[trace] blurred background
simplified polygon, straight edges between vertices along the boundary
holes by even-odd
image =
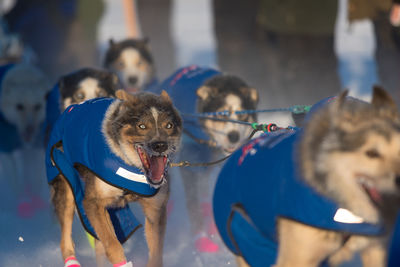
[[[216,67],[222,71],[240,76],[251,86],[260,91],[260,108],[273,108],[312,104],[325,97],[335,95],[347,87],[351,95],[369,101],[373,84],[381,84],[400,104],[400,27],[389,19],[395,2],[387,0],[185,0],[0,0],[0,12],[9,32],[18,34],[30,52],[26,57],[40,67],[54,84],[60,76],[86,66],[101,67],[109,39],[120,40],[130,37],[149,37],[156,67],[158,81],[162,80],[184,65],[193,64]],[[21,219],[13,212],[13,193],[9,191],[7,177],[0,174],[0,196],[2,200],[0,214],[0,266],[61,266],[62,262],[59,247],[59,229],[50,207],[45,207],[29,219]],[[179,181],[173,181],[172,198],[175,208],[170,214],[165,245],[165,266],[235,266],[234,258],[224,249],[216,255],[200,255],[192,250],[182,194],[182,186]],[[48,201],[49,193],[44,170],[43,151],[28,156],[32,168],[28,175],[36,179],[41,196]],[[127,255],[131,255],[135,266],[145,266],[147,250],[143,242],[143,230],[139,230],[126,245]],[[94,266],[93,253],[78,222],[74,226],[79,258],[83,266]],[[262,115],[259,121],[265,123],[274,122],[289,123],[283,118]],[[0,162],[3,171],[7,166]],[[357,261],[349,266],[357,266]]]

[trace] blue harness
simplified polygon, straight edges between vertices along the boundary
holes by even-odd
[[[383,233],[383,228],[381,224],[376,225],[362,222],[353,223],[346,223],[336,217],[343,210],[332,200],[322,196],[304,182],[299,175],[298,165],[295,159],[298,139],[301,135],[301,130],[293,131],[282,130],[277,132],[265,134],[251,141],[233,154],[223,167],[216,183],[213,200],[214,214],[216,225],[223,240],[227,246],[233,253],[243,256],[247,263],[253,266],[270,266],[275,264],[278,248],[276,226],[277,217],[283,217],[315,227],[323,229],[361,235],[379,235]]]
[[[84,103],[69,106],[63,113],[56,122],[53,128],[46,151],[46,171],[49,184],[55,179],[58,174],[63,174],[67,180],[74,194],[76,204],[83,226],[93,237],[97,236],[87,217],[82,202],[84,198],[85,185],[74,166],[78,164],[84,165],[98,177],[108,184],[134,193],[146,197],[154,196],[159,191],[150,185],[142,171],[138,168],[127,164],[112,152],[106,142],[101,130],[103,119],[108,108],[113,102],[118,100],[107,98],[99,98],[86,101]],[[124,208],[107,208],[109,213],[118,239],[121,243],[125,242],[129,237],[140,225],[127,204]],[[55,147],[62,141],[64,153]]]

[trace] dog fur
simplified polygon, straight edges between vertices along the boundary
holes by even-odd
[[[338,206],[349,210],[369,223],[374,224],[383,221],[389,229],[388,234],[390,234],[391,225],[399,207],[398,204],[400,173],[400,119],[396,105],[391,97],[381,88],[375,87],[371,104],[346,97],[347,92],[343,93],[331,102],[312,114],[306,122],[296,157],[300,165],[301,175],[307,184],[324,196],[334,201]],[[386,254],[388,237],[360,236],[347,233],[326,230],[310,226],[287,218],[277,217],[277,229],[278,255],[274,267],[287,267],[300,266],[304,267],[319,266],[327,258],[331,266],[336,266],[345,261],[351,259],[356,252],[361,252],[363,266],[386,267]],[[243,266],[248,266],[246,262],[242,257],[238,257],[238,265]],[[269,201],[267,195],[264,200]],[[260,170],[266,166],[260,166]]]
[[[121,82],[122,87],[129,92],[135,92],[143,90],[153,82],[155,78],[155,68],[152,55],[149,48],[148,39],[126,39],[119,42],[114,42],[114,40],[110,38],[109,47],[105,54],[104,67],[117,74]]]
[[[170,98],[165,92],[161,93],[161,97],[148,93],[140,93],[136,95],[131,95],[122,90],[118,90],[116,94],[118,100],[112,104],[108,109],[102,125],[102,132],[112,152],[119,157],[127,164],[141,168],[152,182],[152,176],[149,167],[151,155],[169,157],[177,150],[180,140],[182,125],[180,117],[173,106]],[[86,185],[84,200],[83,204],[87,215],[99,238],[96,242],[96,251],[98,264],[102,264],[102,255],[103,251],[112,264],[120,263],[126,259],[122,245],[117,240],[114,232],[109,226],[109,218],[105,211],[105,207],[113,207],[124,206],[127,202],[136,201],[141,204],[145,217],[145,232],[149,253],[148,266],[162,266],[163,244],[166,222],[166,206],[169,194],[169,186],[165,172],[163,178],[163,182],[157,194],[151,197],[142,197],[134,193],[125,191],[107,184],[97,177],[86,166],[78,165],[76,167]],[[64,261],[67,257],[75,255],[74,247],[71,235],[71,230],[75,206],[74,200],[71,189],[63,176],[59,175],[52,184],[52,200],[61,225],[61,250]],[[90,147],[86,149],[95,149]]]

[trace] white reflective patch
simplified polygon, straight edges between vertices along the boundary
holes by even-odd
[[[348,210],[347,209],[339,208],[334,216],[334,221],[344,223],[363,223],[364,221],[361,217],[357,216]]]
[[[116,173],[118,175],[129,180],[142,183],[148,184],[147,180],[145,176],[146,175],[139,174],[132,172],[129,171],[121,167],[119,167]]]

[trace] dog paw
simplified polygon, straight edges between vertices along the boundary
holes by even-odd
[[[196,249],[198,252],[207,253],[215,253],[219,251],[219,245],[214,242],[206,235],[199,235],[195,240],[194,244]]]
[[[76,256],[71,256],[65,259],[65,263],[64,267],[81,267],[80,263],[79,263],[75,257]]]

